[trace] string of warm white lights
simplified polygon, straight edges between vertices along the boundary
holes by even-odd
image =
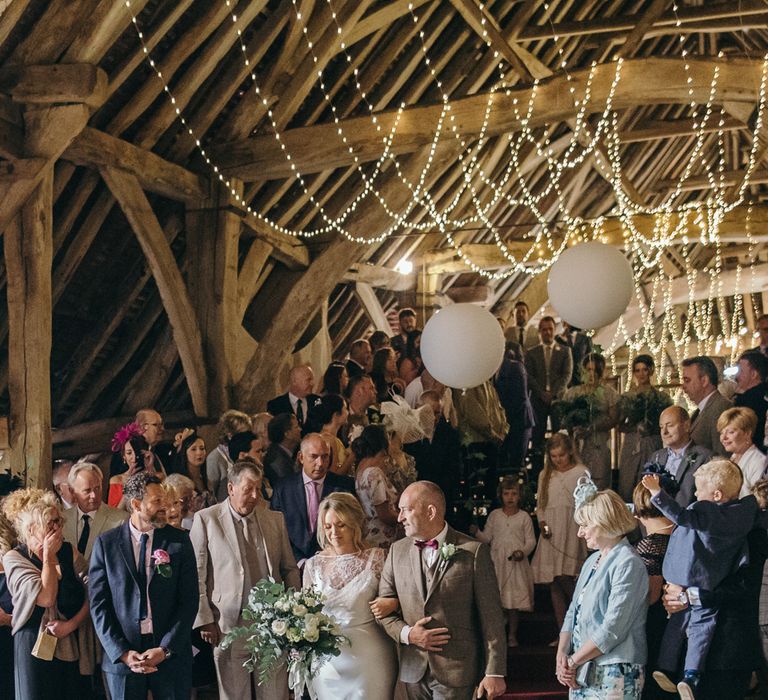
[[[357,66],[352,70],[353,82],[377,132],[382,135],[382,154],[367,173],[355,153],[319,67],[317,84],[331,113],[342,148],[346,148],[363,183],[358,195],[337,216],[330,216],[308,187],[285,144],[268,99],[261,94],[254,66],[250,65],[241,27],[232,0],[226,0],[255,93],[260,96],[276,140],[297,182],[325,225],[297,232],[279,224],[244,200],[210,157],[180,110],[163,74],[153,60],[129,0],[124,0],[150,66],[155,72],[182,125],[213,172],[250,216],[287,235],[307,237],[336,232],[360,244],[378,243],[401,230],[439,230],[469,268],[493,280],[519,273],[538,274],[553,264],[571,241],[601,238],[603,219],[590,223],[570,214],[563,178],[591,156],[602,158],[599,149],[605,141],[617,204],[616,213],[624,228],[625,247],[644,269],[657,264],[665,248],[675,243],[686,243],[692,218],[701,242],[714,242],[724,214],[742,202],[754,168],[764,113],[768,56],[763,64],[756,125],[744,178],[732,202],[724,199],[723,177],[725,160],[723,137],[724,115],[720,109],[717,133],[717,156],[712,164],[704,155],[705,136],[711,129],[720,68],[715,67],[704,112],[700,115],[694,96],[687,51],[682,47],[694,124],[695,140],[678,183],[662,204],[651,208],[633,200],[624,190],[618,116],[611,104],[621,77],[622,59],[617,60],[611,90],[594,127],[588,126],[587,115],[592,114],[592,84],[598,67],[594,61],[586,77],[583,96],[579,97],[568,70],[562,43],[556,38],[560,68],[566,73],[575,113],[569,142],[560,155],[555,154],[551,141],[552,130],[545,127],[541,138],[529,127],[534,115],[538,81],[534,83],[525,109],[520,110],[516,98],[512,104],[522,128],[514,135],[507,135],[508,163],[496,177],[482,170],[480,156],[488,141],[486,134],[497,92],[513,93],[506,84],[502,60],[498,60],[499,83],[490,91],[479,135],[468,142],[461,134],[451,109],[449,96],[429,56],[423,28],[418,32],[424,63],[443,98],[442,112],[428,148],[427,160],[415,184],[405,177],[392,149],[406,105],[402,102],[388,130],[384,130],[362,85]],[[425,184],[433,164],[436,149],[445,133],[461,145],[457,162],[461,170],[460,185],[446,204],[439,206]],[[502,271],[490,272],[473,263],[451,232],[474,224],[486,226],[509,265]],[[517,256],[511,251],[491,217],[498,204],[528,209],[536,221],[526,253]],[[357,236],[348,225],[354,211],[366,197],[374,197],[392,221],[380,234],[372,237]],[[388,161],[412,197],[406,206],[396,212],[376,185]],[[684,182],[698,164],[703,165],[713,194],[706,202],[676,204]],[[548,168],[544,187],[537,189],[528,181],[520,154],[527,145]],[[541,206],[554,191],[560,214],[559,234],[554,230]],[[313,63],[321,65],[296,0],[292,3]],[[337,16],[329,0],[325,0],[338,34],[339,48],[348,64],[352,63]],[[638,215],[654,216],[651,235],[644,234],[632,220]],[[468,196],[473,210],[468,216],[453,218],[454,209]],[[483,15],[481,22],[485,44],[493,51]],[[418,26],[419,18],[410,4],[411,17]],[[417,211],[421,220],[410,217]],[[521,193],[513,197],[512,187]]]

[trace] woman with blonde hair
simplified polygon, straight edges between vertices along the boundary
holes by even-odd
[[[549,585],[553,608],[558,626],[562,625],[568,605],[573,594],[576,578],[586,557],[586,549],[583,542],[578,536],[576,526],[573,519],[575,506],[573,492],[579,479],[587,473],[577,454],[573,439],[565,434],[557,433],[546,443],[546,461],[538,482],[536,514],[540,530],[540,534],[532,565],[535,583]]]
[[[752,409],[745,407],[733,407],[724,411],[718,419],[716,427],[720,434],[720,442],[730,455],[730,460],[737,464],[743,475],[743,482],[739,498],[749,495],[754,484],[761,479],[768,465],[768,458],[753,442],[752,437],[757,426],[757,416]]]
[[[342,647],[340,655],[331,659],[316,672],[311,682],[311,692],[320,700],[351,700],[356,697],[371,700],[392,700],[397,672],[396,649],[374,617],[388,614],[397,604],[396,599],[377,599],[378,587],[386,556],[383,549],[366,547],[364,528],[366,517],[360,504],[353,495],[346,493],[332,493],[319,504],[317,536],[321,551],[307,561],[304,570],[304,588],[312,587],[325,596],[324,610],[338,621],[342,632],[351,643]]]
[[[12,523],[18,535],[19,544],[3,556],[3,563],[14,608],[12,631],[14,638],[15,681],[17,697],[27,700],[46,700],[50,698],[78,698],[79,680],[77,631],[88,615],[89,607],[83,580],[86,574],[85,562],[63,538],[62,529],[63,520],[58,501],[52,492],[29,488],[12,493],[3,501],[3,512]],[[56,638],[50,660],[32,653],[39,638],[45,639]]]
[[[560,634],[556,659],[556,674],[559,681],[570,689],[570,700],[584,700],[596,698],[621,698],[625,700],[639,700],[644,685],[644,665],[647,659],[645,626],[647,609],[648,577],[644,563],[626,539],[626,535],[635,529],[636,522],[623,500],[613,490],[597,491],[597,486],[587,477],[581,480],[574,495],[576,503],[575,519],[579,526],[579,534],[593,553],[584,564]]]

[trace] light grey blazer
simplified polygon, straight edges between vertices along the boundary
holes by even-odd
[[[581,640],[592,640],[603,654],[594,660],[599,665],[618,663],[646,664],[647,657],[646,630],[648,577],[645,565],[632,547],[624,537],[616,546],[611,549],[590,579],[590,573],[600,553],[594,552],[584,563],[561,631],[572,633],[574,628],[575,613],[583,589],[584,593],[578,618]]]

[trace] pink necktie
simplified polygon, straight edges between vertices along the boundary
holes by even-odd
[[[309,532],[316,532],[318,511],[319,509],[319,497],[318,488],[320,484],[314,480],[306,483],[308,491],[308,504]]]

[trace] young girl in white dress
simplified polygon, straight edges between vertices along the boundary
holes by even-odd
[[[536,543],[532,520],[529,514],[519,508],[520,498],[520,486],[516,478],[505,477],[499,482],[498,493],[503,508],[493,510],[489,516],[484,530],[479,530],[476,526],[472,527],[473,533],[479,540],[490,545],[492,558],[497,576],[503,606],[507,613],[508,625],[508,647],[518,647],[517,632],[520,611],[532,611],[534,584],[532,571],[528,558],[534,549]]]
[[[557,433],[547,442],[545,467],[539,476],[536,513],[541,532],[532,564],[535,583],[549,585],[553,608],[558,627],[561,628],[575,588],[576,578],[587,555],[584,539],[578,537],[578,527],[574,521],[575,505],[573,492],[580,477],[586,474],[586,468],[580,461],[574,442],[568,435]],[[557,646],[557,639],[550,646]]]

